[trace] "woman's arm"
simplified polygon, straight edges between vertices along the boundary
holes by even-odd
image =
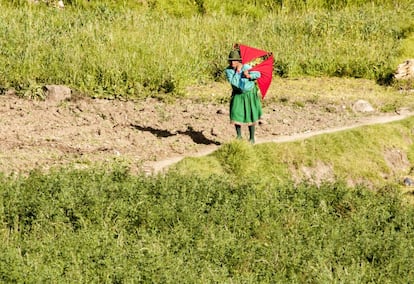
[[[227,68],[225,71],[226,77],[228,82],[234,87],[242,91],[244,91],[252,89],[255,84],[254,80],[260,78],[261,73],[257,71],[253,71],[249,72],[248,69],[250,69],[250,65],[244,65],[240,73],[236,72],[233,68]]]
[[[240,88],[241,74],[243,73],[237,73],[234,69],[230,68],[227,68],[225,71],[226,77],[229,83],[233,86]]]
[[[261,77],[261,73],[258,71],[248,71],[252,68],[247,64],[243,66],[243,71],[244,77],[245,77],[251,80],[255,80]]]

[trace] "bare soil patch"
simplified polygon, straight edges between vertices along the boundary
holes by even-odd
[[[213,100],[181,99],[170,104],[153,98],[138,102],[84,98],[72,98],[62,101],[50,100],[40,101],[23,99],[13,95],[1,95],[0,100],[0,171],[7,174],[27,172],[36,169],[44,171],[54,167],[70,165],[81,168],[100,163],[110,164],[115,161],[125,162],[134,172],[154,172],[154,164],[159,165],[157,171],[164,160],[166,165],[178,160],[182,157],[206,153],[234,139],[235,131],[229,121],[227,104],[214,103]],[[282,137],[293,137],[324,130],[355,125],[379,115],[378,113],[355,113],[346,105],[330,104],[314,102],[301,105],[287,104],[273,100],[264,100],[264,116],[256,131],[257,143],[276,140]],[[205,87],[210,94],[228,93],[228,89],[221,85]],[[247,127],[242,129],[247,140]],[[201,90],[190,90],[195,93]]]

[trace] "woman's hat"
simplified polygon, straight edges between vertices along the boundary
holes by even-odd
[[[239,51],[235,50],[231,50],[233,51],[230,51],[228,60],[231,61],[240,61],[243,59],[241,59]]]

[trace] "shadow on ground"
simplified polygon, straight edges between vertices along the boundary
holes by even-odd
[[[159,138],[165,138],[178,135],[186,135],[190,137],[193,141],[194,143],[198,144],[209,145],[213,144],[216,145],[220,145],[220,142],[209,139],[201,132],[203,131],[196,131],[191,127],[187,127],[187,130],[185,131],[178,130],[177,132],[173,132],[163,129],[157,129],[152,127],[146,126],[142,126],[134,124],[131,124],[131,127],[140,131],[150,132],[150,133]]]

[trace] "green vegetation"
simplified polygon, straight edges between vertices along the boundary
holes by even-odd
[[[414,277],[412,270],[414,247],[414,207],[407,202],[405,197],[412,197],[411,190],[402,195],[396,179],[411,168],[396,168],[386,163],[385,154],[388,150],[395,151],[401,160],[413,161],[414,155],[411,137],[414,117],[385,125],[368,126],[333,134],[322,135],[293,143],[251,145],[241,141],[226,144],[213,154],[202,158],[186,158],[166,174],[151,177],[131,175],[126,167],[120,164],[109,170],[94,168],[87,170],[59,169],[46,174],[34,171],[26,176],[0,176],[0,282],[82,282],[118,282],[209,283],[213,282],[286,283],[409,283]],[[299,176],[301,166],[317,167],[319,163],[332,165],[332,176],[345,182],[320,182],[316,185],[312,176],[307,183],[295,181],[292,172]],[[344,183],[351,180],[367,182],[350,187]]]
[[[210,283],[214,282],[257,283],[409,283],[413,278],[414,207],[405,206],[396,188],[386,187],[375,192],[360,188],[348,188],[341,183],[324,184],[320,187],[305,184],[280,186],[276,183],[260,189],[248,181],[235,185],[224,177],[213,175],[207,179],[194,177],[184,178],[173,173],[155,177],[130,176],[123,167],[109,171],[90,171],[61,170],[44,175],[33,171],[28,177],[12,178],[1,177],[0,182],[0,282],[12,282],[129,283],[133,282],[158,283]]]
[[[236,6],[233,1],[178,1],[173,5],[171,1],[91,1],[68,1],[65,9],[58,9],[45,5],[27,4],[27,1],[0,1],[0,48],[0,90],[15,88],[21,95],[32,89],[28,94],[36,94],[40,84],[64,84],[90,96],[127,99],[167,95],[183,96],[185,86],[222,80],[228,51],[236,41],[272,51],[275,56],[275,74],[282,77],[303,76],[346,76],[372,79],[388,84],[398,61],[405,51],[402,42],[414,29],[414,8],[410,1],[264,1],[244,1]]]
[[[0,282],[12,283],[274,283],[411,283],[414,278],[414,210],[405,197],[413,197],[412,192],[401,193],[398,183],[404,175],[409,174],[414,156],[412,137],[414,118],[399,122],[362,128],[289,143],[252,145],[239,141],[226,144],[208,157],[184,159],[163,176],[133,176],[125,166],[111,164],[112,170],[93,168],[87,170],[57,169],[48,173],[32,172],[26,176],[0,176]],[[272,51],[275,55],[275,75],[282,77],[324,76],[355,77],[388,83],[397,62],[412,51],[412,33],[414,29],[414,8],[411,0],[338,0],[242,1],[236,5],[231,1],[206,0],[186,1],[153,0],[143,1],[103,1],[67,0],[65,10],[45,4],[28,4],[26,0],[0,0],[0,94],[13,87],[22,96],[41,99],[43,84],[65,84],[80,92],[95,97],[138,99],[148,96],[184,96],[184,87],[222,80],[228,52],[234,42],[240,42]],[[284,81],[286,90],[273,99],[301,107],[316,100],[330,103],[327,86],[319,86],[318,93],[304,88],[292,99],[288,81]],[[382,111],[395,111],[406,94],[400,94],[398,99],[389,98]],[[390,95],[385,88],[378,91],[378,100]],[[325,175],[319,180],[318,168],[323,166]],[[392,153],[399,153],[397,163],[392,164]],[[303,173],[305,167],[311,175]]]

